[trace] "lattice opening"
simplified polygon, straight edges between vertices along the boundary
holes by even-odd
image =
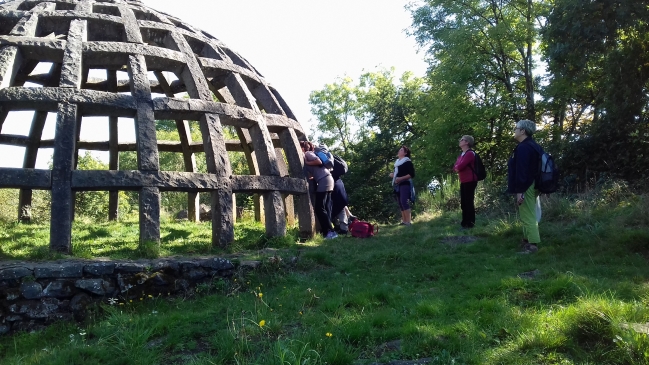
[[[1,127],[1,132],[0,136],[12,135],[27,136],[29,135],[29,131],[33,117],[34,113],[33,111],[10,111]]]
[[[202,151],[202,138],[198,122],[188,122],[189,131],[188,129],[189,136],[187,148],[190,153],[185,157],[184,149],[181,141],[183,139],[180,135],[176,121],[168,120],[158,120],[156,123],[156,137],[158,142],[158,146],[160,159],[160,167],[161,171],[191,172],[199,172],[198,163],[196,156],[196,152]],[[190,155],[194,155],[193,162],[193,166],[188,164],[187,158],[191,158]],[[205,166],[203,158],[201,165]]]
[[[75,10],[76,4],[69,3],[65,2],[56,2],[56,5],[55,10],[60,11],[70,11]]]
[[[26,1],[19,5],[18,10],[29,11],[39,4],[39,2],[35,1]]]
[[[151,28],[140,28],[141,31],[143,42],[150,45],[174,50],[175,51],[179,50],[172,38],[169,31],[161,29]]]
[[[193,31],[189,26],[185,24],[181,21],[177,19],[170,17],[168,17],[169,22],[170,21],[177,27],[192,33],[194,33],[194,29]]]
[[[221,47],[221,49],[231,60],[234,64],[246,69],[250,70],[250,66],[248,64],[244,59],[234,52],[227,48],[223,47]]]
[[[137,20],[160,22],[162,21],[154,14],[150,12],[146,12],[136,9],[132,9],[133,12]]]
[[[57,17],[48,17],[42,16],[38,18],[38,24],[36,33],[36,37],[42,37],[62,39],[66,39],[67,37],[70,26],[70,21],[71,20]]]
[[[87,19],[88,28],[87,37],[89,42],[96,41],[121,42],[126,41],[125,29],[123,24],[100,20],[98,19]]]
[[[186,35],[184,35],[185,38],[195,56],[200,57],[211,58],[221,60],[224,59],[216,52],[212,46],[196,38]]]
[[[20,18],[12,18],[0,17],[0,35],[8,35],[11,31],[17,24],[20,20]]]
[[[23,168],[23,160],[22,156],[24,156],[26,148],[17,146],[4,144],[0,144],[0,155],[3,156],[7,156],[7,157],[0,159],[0,167],[19,168]],[[9,156],[13,156],[10,159]]]
[[[173,97],[183,99],[187,97],[186,88],[183,82],[179,80],[178,76],[176,73],[169,71],[158,71],[160,72],[149,71],[147,75],[151,86],[152,98],[161,97]],[[171,94],[167,95],[169,91]]]
[[[121,14],[119,9],[117,6],[113,6],[100,4],[93,4],[93,13],[96,13],[108,15],[119,17],[121,17]]]

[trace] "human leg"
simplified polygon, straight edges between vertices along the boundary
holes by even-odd
[[[524,238],[528,240],[529,243],[535,245],[541,242],[536,215],[536,199],[537,195],[533,183],[525,193],[523,202],[519,207],[519,211],[520,217],[523,227]]]
[[[315,199],[314,212],[317,218],[320,225],[320,230],[322,235],[326,236],[330,229],[330,220],[328,217],[326,209],[326,200],[327,192],[315,192]]]
[[[400,192],[399,197],[399,202],[402,214],[402,222],[407,225],[411,224],[411,208],[408,201],[410,197],[410,185],[401,185],[399,191]]]

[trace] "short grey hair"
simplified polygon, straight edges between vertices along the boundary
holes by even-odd
[[[518,128],[524,130],[527,136],[532,136],[536,131],[536,125],[533,121],[525,119],[526,120],[521,120],[516,123],[516,128]]]
[[[465,135],[461,137],[468,143],[470,148],[474,147],[474,138],[472,136],[468,135]]]

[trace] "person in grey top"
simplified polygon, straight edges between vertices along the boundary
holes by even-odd
[[[321,233],[325,239],[332,239],[338,236],[333,230],[333,226],[331,220],[331,193],[334,187],[334,181],[329,170],[323,166],[322,162],[314,152],[314,145],[307,141],[301,141],[300,145],[304,154],[304,160],[305,168],[309,176],[316,184],[315,203],[314,212],[319,222],[321,229]]]

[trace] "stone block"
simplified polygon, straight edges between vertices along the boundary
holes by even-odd
[[[31,275],[33,274],[32,270],[30,270],[24,267],[16,267],[12,268],[8,268],[3,270],[0,270],[0,280],[20,279],[20,278]]]
[[[64,264],[50,264],[37,267],[34,270],[34,275],[37,279],[46,278],[73,278],[82,277],[83,273],[84,265],[83,263],[71,263],[69,262]]]
[[[108,281],[101,279],[83,279],[75,281],[75,286],[80,289],[84,290],[93,294],[102,296],[107,295],[111,295],[115,290],[114,284]]]
[[[228,260],[220,258],[212,258],[199,261],[199,265],[204,268],[221,271],[222,270],[229,270],[234,269],[234,265]]]
[[[192,281],[196,281],[204,278],[208,276],[208,274],[204,269],[200,268],[196,268],[189,271],[186,276]]]
[[[43,296],[45,297],[64,298],[68,298],[74,296],[74,289],[70,281],[62,280],[56,280],[49,283],[43,291]]]
[[[21,295],[26,299],[40,299],[43,295],[43,289],[40,283],[36,282],[28,282],[26,283],[22,283],[20,289]]]
[[[93,275],[97,276],[108,275],[112,274],[115,270],[116,264],[112,262],[99,262],[97,263],[87,264],[84,268],[84,272]]]
[[[130,274],[147,271],[146,270],[146,266],[142,264],[138,263],[118,263],[115,267],[115,272],[120,273],[130,273]]]

